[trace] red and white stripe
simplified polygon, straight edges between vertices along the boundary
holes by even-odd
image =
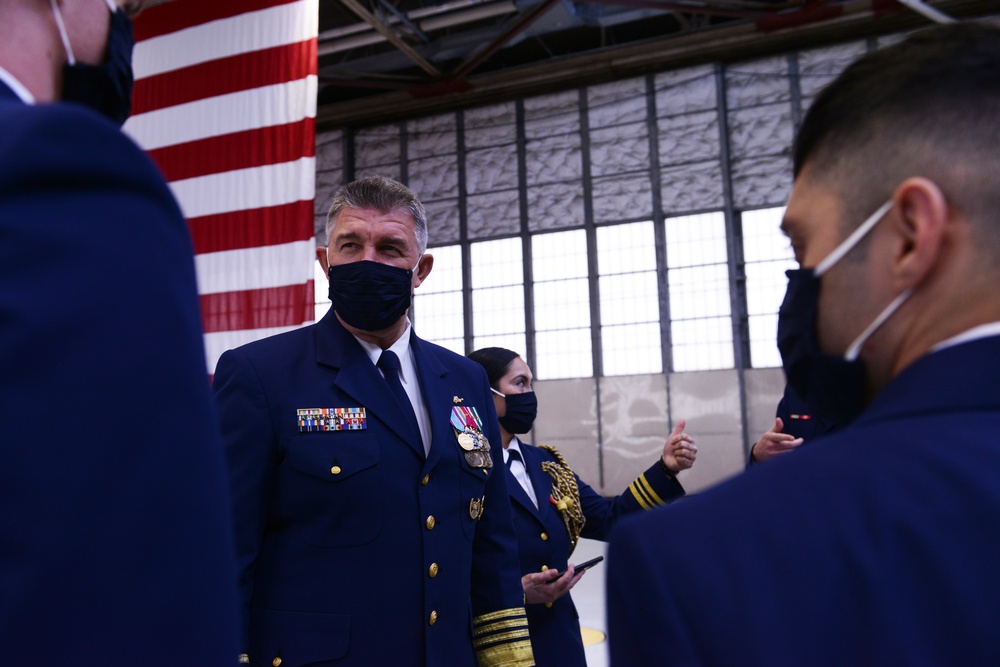
[[[159,164],[189,223],[193,238],[209,374],[223,351],[271,334],[293,329],[313,319],[315,148],[318,0],[173,0],[147,9],[135,19],[136,45],[132,62],[136,78],[132,115],[124,128]]]

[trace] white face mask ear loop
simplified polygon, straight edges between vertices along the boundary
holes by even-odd
[[[55,0],[50,0],[50,3],[63,46],[67,53],[69,65],[76,65],[75,57],[72,49],[69,40],[61,14]]]
[[[506,395],[491,387],[490,390],[495,394],[503,398],[506,398]]]
[[[853,249],[856,244],[890,211],[893,205],[892,199],[886,202],[868,218],[833,251],[814,268],[814,276],[820,277],[849,252]]]
[[[858,337],[848,348],[844,354],[844,359],[848,361],[854,361],[858,358],[862,346],[867,340],[891,315],[895,313],[910,296],[912,293],[912,289],[907,289],[893,300],[882,312]]]

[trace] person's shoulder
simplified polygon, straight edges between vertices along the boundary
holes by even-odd
[[[116,125],[96,112],[80,105],[69,103],[50,103],[37,105],[3,104],[0,110],[4,131],[0,137],[0,155],[17,156],[20,171],[25,175],[39,170],[50,171],[61,169],[69,176],[75,174],[77,178],[99,179],[103,182],[122,182],[133,183],[154,182],[166,189],[162,176],[146,153]]]
[[[314,322],[288,331],[278,333],[245,343],[231,350],[248,357],[256,357],[267,356],[272,353],[285,350],[300,345],[305,341],[311,339],[318,323]]]

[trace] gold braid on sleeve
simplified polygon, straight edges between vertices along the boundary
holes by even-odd
[[[555,507],[559,513],[567,529],[570,540],[570,555],[573,553],[586,520],[581,506],[579,489],[575,475],[563,457],[555,447],[543,444],[540,448],[550,452],[557,461],[542,461],[542,470],[553,478],[552,492],[549,500]]]

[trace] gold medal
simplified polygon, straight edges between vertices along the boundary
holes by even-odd
[[[482,454],[484,458],[484,468],[493,468],[493,462],[491,456],[487,451],[483,451]]]
[[[482,455],[479,451],[473,450],[465,453],[466,460],[469,465],[475,468],[480,468],[484,467],[484,460]]]
[[[482,511],[482,500],[474,498],[469,501],[470,503],[469,510],[470,516],[473,520],[477,520],[480,518]]]
[[[461,448],[466,451],[470,451],[474,449],[476,444],[474,438],[469,432],[465,432],[458,435],[458,442]]]

